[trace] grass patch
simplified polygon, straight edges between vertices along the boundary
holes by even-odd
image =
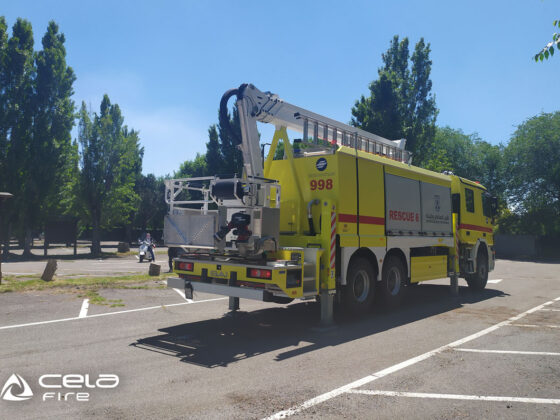
[[[48,282],[41,280],[39,276],[27,276],[24,278],[20,278],[13,276],[7,276],[3,277],[0,287],[0,293],[34,291],[40,290],[67,291],[71,291],[74,289],[82,289],[97,290],[103,288],[119,288],[142,289],[147,289],[152,288],[146,283],[151,283],[157,280],[164,280],[170,275],[166,273],[159,276],[150,276],[146,274],[129,275],[108,277],[90,277],[68,278],[55,278],[55,280]]]
[[[86,292],[78,295],[79,298],[85,298],[89,299],[90,304],[110,306],[111,307],[118,307],[125,306],[122,299],[110,299],[108,300],[104,297],[99,294],[97,290],[87,290]]]

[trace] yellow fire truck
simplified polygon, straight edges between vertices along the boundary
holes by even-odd
[[[375,299],[390,305],[398,304],[407,287],[423,281],[449,277],[456,292],[458,277],[465,278],[471,289],[483,289],[495,260],[492,225],[496,203],[481,184],[447,173],[441,174],[412,166],[410,153],[405,150],[406,139],[392,141],[284,102],[277,95],[261,91],[248,83],[224,93],[220,108],[222,125],[228,127],[227,102],[236,95],[241,127],[239,143],[244,163],[243,176],[176,179],[166,181],[166,201],[169,206],[164,229],[167,246],[184,248],[184,254],[174,260],[174,271],[179,277],[168,278],[168,287],[183,289],[187,298],[192,298],[195,291],[230,296],[230,310],[239,309],[239,298],[285,303],[298,299],[320,298],[322,320],[331,321],[334,296],[349,310],[360,314],[370,309]],[[272,123],[276,128],[266,161],[261,152],[257,122]],[[274,159],[280,141],[284,147],[284,159]],[[288,140],[288,129],[302,134],[301,139]]]

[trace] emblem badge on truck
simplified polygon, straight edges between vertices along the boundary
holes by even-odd
[[[316,166],[317,170],[322,171],[324,171],[327,167],[327,160],[324,158],[319,158],[316,162]]]

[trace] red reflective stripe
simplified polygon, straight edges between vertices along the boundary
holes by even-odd
[[[484,227],[475,225],[465,224],[460,224],[459,227],[459,229],[463,229],[480,231],[482,232],[491,233],[493,232],[492,228]]]
[[[360,223],[378,225],[384,225],[386,220],[382,217],[361,216],[359,218],[360,222]]]
[[[360,215],[359,218],[360,223],[366,224],[381,225],[385,225],[385,218],[381,217],[364,216]],[[357,223],[358,219],[356,215],[348,214],[344,214],[340,213],[338,217],[339,217],[339,222],[344,223]]]
[[[339,222],[346,223],[357,223],[357,217],[356,215],[346,214],[341,214],[343,213],[339,214]]]

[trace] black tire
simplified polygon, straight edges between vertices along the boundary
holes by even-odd
[[[475,290],[482,290],[486,287],[488,278],[488,259],[482,250],[479,250],[477,256],[476,273],[472,274],[466,276],[466,280],[468,285],[470,289]]]
[[[385,263],[383,264],[382,277],[379,287],[380,297],[385,305],[389,307],[393,307],[399,305],[405,292],[406,278],[406,270],[401,259],[395,255],[391,255],[385,259]]]
[[[139,256],[139,262],[142,263],[144,258],[143,256]]]
[[[347,284],[343,290],[343,303],[346,310],[354,314],[364,314],[370,311],[371,309],[375,293],[375,272],[368,260],[361,257],[352,260],[348,269]]]

